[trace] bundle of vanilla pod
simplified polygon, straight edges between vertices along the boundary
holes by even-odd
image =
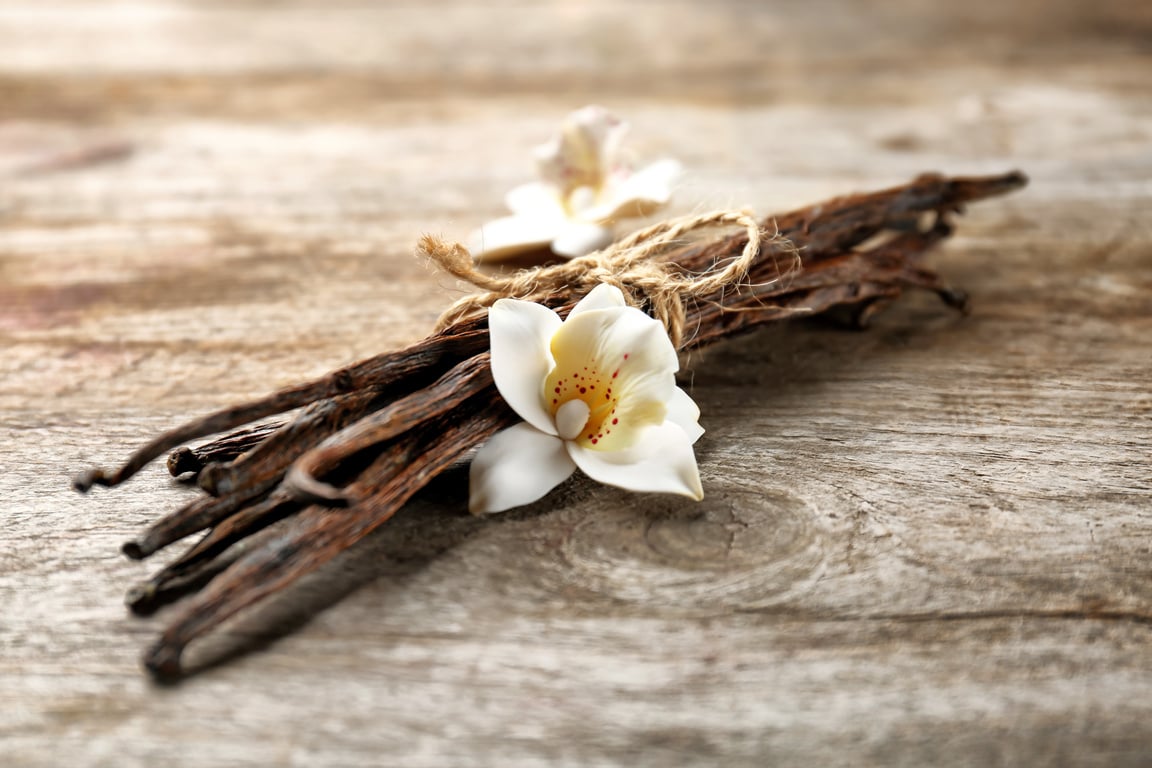
[[[174,475],[194,473],[203,496],[163,517],[122,548],[125,554],[138,560],[195,534],[201,535],[182,555],[128,594],[128,606],[141,615],[184,598],[165,632],[144,657],[145,666],[158,678],[182,675],[181,658],[187,644],[326,563],[387,521],[411,496],[498,431],[519,421],[495,390],[489,364],[486,316],[480,315],[457,321],[406,349],[377,356],[255,401],[229,407],[155,437],[112,473],[92,469],[74,480],[77,490],[121,484],[154,459],[170,452],[168,466]],[[1012,191],[1026,184],[1025,176],[1015,172],[997,176],[953,178],[929,174],[892,189],[837,198],[764,219],[764,226],[779,236],[764,241],[744,281],[684,307],[686,333],[680,351],[687,352],[776,320],[840,309],[862,323],[908,288],[934,291],[949,307],[965,308],[965,294],[948,286],[922,262],[926,253],[952,233],[951,219],[965,204]],[[740,255],[749,240],[743,231],[680,245],[660,256],[684,274],[704,273]],[[580,288],[554,291],[541,302],[563,315],[581,298]],[[300,477],[313,478],[337,494],[313,494]],[[214,441],[192,448],[182,446],[197,439],[224,434]],[[299,409],[292,419],[277,421],[276,416]]]

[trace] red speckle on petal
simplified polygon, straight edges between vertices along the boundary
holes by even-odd
[[[587,392],[587,388],[585,387],[581,387],[579,388],[580,394],[586,394]]]
[[[617,425],[619,421],[619,419],[617,418],[613,418],[612,423],[613,425]]]
[[[591,442],[592,444],[596,444],[598,443],[598,439],[596,438],[591,438]]]
[[[629,359],[630,355],[629,353],[625,353],[623,356],[623,358],[625,361]]]

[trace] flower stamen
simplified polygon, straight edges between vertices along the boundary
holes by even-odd
[[[567,440],[572,440],[578,437],[588,423],[590,413],[590,409],[587,403],[580,399],[572,399],[562,404],[555,412],[555,422],[559,438]]]

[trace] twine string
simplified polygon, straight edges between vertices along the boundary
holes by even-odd
[[[486,274],[476,269],[471,255],[462,244],[443,240],[433,235],[423,235],[416,251],[434,262],[450,274],[475,286],[483,291],[461,298],[442,314],[436,326],[438,331],[460,320],[481,314],[503,297],[537,302],[564,290],[583,295],[599,284],[606,283],[620,288],[630,306],[642,307],[646,303],[651,314],[665,326],[675,347],[680,349],[683,338],[687,302],[742,283],[757,258],[766,234],[752,215],[743,211],[718,211],[669,220],[637,231],[603,250],[556,265],[524,270],[505,276]],[[675,271],[673,265],[660,258],[670,247],[681,243],[684,236],[693,231],[714,226],[743,226],[749,237],[740,256],[701,273],[685,274]]]

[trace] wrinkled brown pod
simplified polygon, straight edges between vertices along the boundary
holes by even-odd
[[[411,496],[493,434],[518,420],[496,393],[488,364],[486,319],[463,320],[406,349],[380,355],[252,402],[230,407],[155,437],[112,473],[91,469],[74,480],[77,490],[118,485],[170,450],[169,467],[174,474],[194,472],[205,495],[161,519],[122,549],[130,557],[141,559],[191,534],[208,531],[179,558],[127,594],[129,607],[142,614],[192,593],[143,661],[157,678],[179,677],[184,647],[233,616],[322,566],[388,520]],[[763,245],[746,282],[686,307],[688,334],[681,347],[686,352],[777,320],[848,307],[862,323],[909,287],[933,291],[949,306],[963,310],[967,298],[921,264],[925,253],[951,234],[950,217],[966,204],[1015,190],[1027,182],[1022,173],[953,179],[931,173],[889,190],[837,198],[766,219],[766,227],[782,236]],[[685,272],[703,272],[741,252],[748,240],[746,232],[679,247],[665,258]],[[561,291],[544,301],[563,315],[581,297]],[[189,440],[231,431],[228,435],[195,449],[180,447]],[[303,411],[287,423],[262,421],[297,408]],[[269,537],[266,527],[287,517],[289,522]],[[801,269],[779,280],[794,267],[793,247],[800,253]]]

